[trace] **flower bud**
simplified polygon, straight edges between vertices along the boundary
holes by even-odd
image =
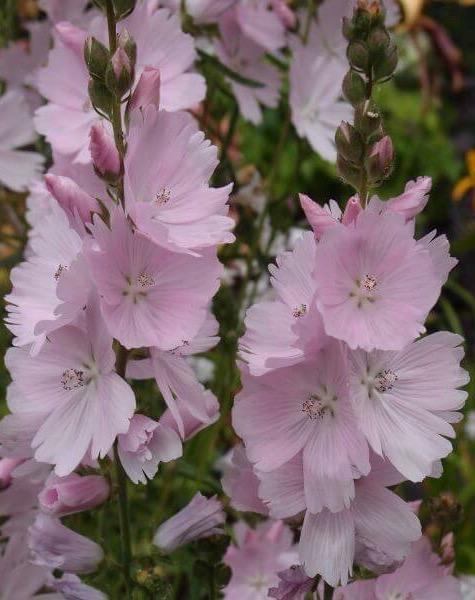
[[[293,29],[296,25],[297,19],[295,14],[284,0],[269,0],[273,10],[279,18],[281,22],[285,27],[289,29]]]
[[[89,97],[94,108],[101,114],[109,118],[112,113],[113,97],[111,92],[106,85],[97,79],[90,79],[88,86]]]
[[[6,488],[11,484],[12,478],[12,473],[17,466],[23,462],[23,459],[19,458],[2,458],[0,461],[0,490]]]
[[[152,104],[158,111],[160,99],[160,70],[153,67],[145,67],[145,68],[142,74],[127,106],[127,111],[129,112],[137,108],[143,109]]]
[[[343,213],[341,220],[342,224],[347,225],[355,221],[362,210],[362,207],[358,195],[354,195],[348,200]]]
[[[84,57],[90,76],[96,79],[103,81],[105,78],[105,74],[110,58],[110,54],[107,48],[95,38],[89,35],[84,45]]]
[[[66,213],[71,222],[75,220],[77,214],[83,223],[91,222],[91,213],[100,212],[100,207],[96,199],[92,197],[83,190],[71,179],[67,177],[50,174],[45,174],[45,182],[47,189]]]
[[[342,86],[343,94],[352,105],[355,106],[363,101],[366,96],[366,84],[363,78],[357,73],[354,70],[350,69],[345,76]]]
[[[377,80],[384,79],[391,76],[394,72],[396,68],[398,60],[398,52],[396,44],[391,43],[384,53],[380,60],[375,63],[374,68],[374,75]]]
[[[136,62],[137,58],[137,46],[134,40],[130,35],[126,28],[123,28],[118,37],[118,47],[121,47],[126,53],[129,59],[133,69],[135,69]]]
[[[365,43],[357,40],[350,42],[347,51],[347,57],[349,61],[351,66],[358,70],[365,72],[368,70],[370,63],[370,56],[369,51]]]
[[[382,120],[378,109],[372,101],[367,100],[356,108],[355,113],[355,127],[365,140],[366,139],[378,131],[381,127]]]
[[[302,209],[304,212],[306,217],[314,232],[316,239],[319,239],[327,230],[332,228],[337,224],[337,220],[333,217],[331,213],[323,207],[304,194],[299,194],[299,198]]]
[[[347,161],[355,163],[359,163],[363,157],[364,147],[362,139],[360,135],[353,126],[346,122],[342,122],[335,134],[335,142],[338,153],[340,155]]]
[[[112,57],[106,71],[105,79],[106,85],[109,89],[119,97],[121,97],[129,90],[133,83],[134,75],[132,65],[129,57],[127,53],[123,48],[119,46]]]
[[[360,169],[347,161],[339,154],[337,157],[337,167],[339,174],[342,178],[345,181],[354,187],[354,188],[359,189],[361,182],[361,176],[362,174]]]
[[[109,486],[105,478],[99,475],[81,476],[75,473],[72,473],[65,477],[59,477],[53,474],[46,480],[45,486],[38,496],[39,504],[42,511],[50,515],[60,517],[67,515],[76,513],[93,508],[105,502],[109,495]]]
[[[367,163],[367,167],[369,178],[372,182],[376,184],[380,183],[390,175],[392,169],[394,157],[394,151],[392,141],[390,137],[386,135],[372,147]]]
[[[55,26],[55,30],[62,44],[79,56],[82,54],[85,42],[85,33],[80,29],[68,22],[64,21],[59,23]]]
[[[121,169],[121,162],[119,153],[117,149],[113,138],[105,129],[102,124],[97,123],[91,127],[90,134],[90,142],[89,147],[94,167],[97,173],[101,176],[109,180],[115,180],[120,173]]]
[[[113,4],[115,16],[117,21],[123,19],[129,15],[135,8],[136,0],[113,0]]]
[[[390,43],[390,36],[388,32],[384,26],[373,28],[373,30],[370,33],[367,40],[368,47],[371,53],[378,56],[385,51],[388,47]]]

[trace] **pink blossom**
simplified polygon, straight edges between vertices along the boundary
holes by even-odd
[[[92,230],[96,244],[86,255],[94,282],[100,295],[102,314],[110,333],[126,347],[156,346],[161,349],[170,350],[193,338],[206,318],[208,305],[217,288],[221,267],[212,249],[208,251],[201,257],[173,253],[157,246],[132,229],[124,214],[118,208],[111,216],[111,230],[96,216]]]
[[[306,233],[297,242],[293,251],[284,253],[277,258],[277,266],[273,265],[269,267],[272,276],[271,283],[277,295],[276,301],[263,301],[254,305],[248,310],[245,321],[246,331],[240,342],[240,353],[253,375],[260,375],[274,369],[295,364],[316,353],[326,342],[321,316],[316,306],[316,284],[313,276],[316,248],[314,237],[311,233]]]
[[[303,461],[301,454],[276,470],[258,474],[262,482],[258,492],[269,508],[271,518],[289,518],[306,510],[299,546],[300,561],[309,577],[320,575],[333,587],[341,580],[344,585],[352,571],[353,560],[371,568],[375,564],[394,566],[408,554],[411,542],[418,540],[421,534],[419,521],[410,506],[386,488],[401,482],[404,478],[389,464],[376,457],[372,458],[372,468],[370,474],[355,481],[355,495],[348,508],[334,513],[325,508],[317,514],[308,508],[304,485]]]
[[[411,343],[399,352],[374,351],[369,354],[361,350],[350,353],[351,376],[350,393],[360,426],[373,450],[390,461],[404,476],[413,481],[420,481],[431,472],[433,462],[446,456],[452,451],[451,443],[442,436],[454,437],[453,429],[446,421],[445,412],[458,411],[463,405],[468,394],[458,389],[468,383],[468,374],[459,365],[463,357],[462,338],[452,333],[438,332]]]
[[[235,4],[237,0],[188,0],[186,4],[187,11],[197,24],[206,23],[213,23],[217,21],[221,15]],[[179,0],[167,0],[166,5],[178,11],[179,9]]]
[[[0,553],[0,593],[2,600],[32,600],[42,597],[34,595],[47,583],[48,571],[43,567],[31,564],[28,559],[25,541],[23,534],[16,534],[10,538],[8,542],[2,546]]]
[[[0,97],[0,183],[5,186],[17,192],[25,191],[27,187],[39,178],[42,171],[44,159],[41,155],[35,152],[16,149],[35,142],[36,136],[30,111],[24,96],[19,91],[9,91]]]
[[[234,447],[230,452],[230,456],[223,469],[223,476],[221,481],[224,492],[229,496],[231,506],[237,510],[253,512],[266,515],[268,511],[266,507],[258,496],[259,479],[257,477],[250,462],[247,457],[243,446],[239,444]]]
[[[223,591],[225,600],[241,600],[245,598],[251,600],[263,600],[268,598],[268,590],[279,582],[279,572],[297,562],[297,553],[293,543],[292,531],[281,521],[273,521],[269,520],[260,524],[253,530],[243,522],[238,522],[234,527],[234,536],[236,543],[229,546],[223,560],[231,569],[232,573],[231,579]]]
[[[289,73],[290,83],[290,93],[289,97],[292,121],[299,136],[306,137],[314,150],[325,159],[334,162],[336,158],[336,151],[334,141],[335,131],[342,121],[348,120],[352,114],[350,105],[340,100],[341,92],[341,84],[347,65],[336,56],[320,51],[321,43],[316,26],[312,26],[310,30],[306,45],[296,35],[291,38],[290,45],[292,52],[292,60]]]
[[[127,110],[131,111],[137,108],[144,109],[151,105],[155,107],[158,110],[160,103],[160,73],[159,69],[146,66],[132,94],[127,106]]]
[[[269,590],[269,597],[279,600],[305,600],[306,594],[312,591],[314,584],[314,580],[307,575],[302,567],[297,565],[293,565],[286,570],[278,573],[279,579],[280,580],[278,586]]]
[[[429,199],[429,195],[432,185],[432,181],[430,177],[418,177],[417,180],[407,182],[404,192],[398,196],[392,198],[385,202],[381,201],[377,196],[373,196],[370,201],[368,206],[368,210],[376,212],[386,211],[394,212],[403,215],[408,220],[415,218],[425,207]]]
[[[59,477],[52,473],[47,480],[43,489],[38,496],[39,506],[43,512],[52,516],[60,517],[91,509],[105,502],[109,495],[109,486],[106,479],[102,476],[96,475],[81,476],[75,473],[71,473],[65,477]]]
[[[34,524],[28,529],[28,546],[30,550],[31,562],[37,565],[74,573],[87,573],[95,570],[103,555],[102,549],[94,542],[62,525],[59,519],[40,513],[37,517]]]
[[[63,21],[69,21],[75,23],[83,21],[86,19],[86,15],[85,10],[88,3],[87,0],[39,0],[38,4],[43,11],[47,14],[49,18],[54,24]]]
[[[162,551],[168,553],[172,552],[179,547],[196,540],[222,533],[221,525],[225,522],[225,517],[221,504],[215,496],[208,499],[198,492],[189,503],[187,506],[159,526],[155,534],[153,542]]]
[[[447,573],[446,568],[441,564],[440,557],[432,551],[431,542],[427,537],[423,537],[414,544],[403,565],[392,573],[382,575],[376,579],[364,582],[356,582],[335,591],[335,600],[377,600],[381,598],[444,598],[444,600],[460,600],[460,590],[459,583],[451,574]]]
[[[36,448],[35,457],[39,461],[55,464],[57,476],[67,476],[81,461],[89,450],[92,459],[103,458],[109,451],[117,435],[126,432],[135,407],[134,394],[126,382],[114,372],[115,355],[112,348],[112,339],[106,332],[95,302],[86,309],[85,326],[74,325],[62,327],[49,335],[49,342],[35,358],[30,357],[28,348],[11,348],[6,355],[6,363],[19,391],[27,403],[29,410],[48,414],[33,440],[32,445]]]
[[[178,434],[172,429],[143,415],[135,414],[131,419],[128,433],[118,435],[118,451],[121,463],[130,479],[135,483],[146,483],[147,479],[153,479],[158,469],[159,462],[168,462],[182,456],[182,445]]]
[[[48,586],[61,594],[61,598],[76,600],[107,600],[107,597],[100,591],[84,583],[75,575],[71,573],[65,573],[58,579],[50,577],[48,581]]]
[[[294,457],[302,450],[305,478],[305,496],[308,507],[314,512],[319,512],[324,506],[335,512],[348,507],[354,495],[354,477],[369,472],[369,457],[367,444],[359,430],[348,396],[346,359],[344,350],[338,342],[332,341],[313,360],[254,378],[243,372],[243,389],[236,398],[233,410],[233,427],[244,441],[248,457],[258,470],[270,471],[281,466]]]
[[[38,504],[38,495],[51,471],[51,466],[37,463],[35,460],[31,459],[25,461],[12,472],[12,477],[10,485],[0,493],[0,515],[9,517],[7,521],[1,525],[0,532],[2,536],[11,536],[25,531],[25,527],[31,524]]]
[[[92,197],[80,188],[76,182],[69,178],[48,173],[45,176],[46,187],[51,194],[66,213],[72,227],[75,228],[77,218],[79,218],[80,222],[85,224],[91,222],[91,217],[92,213],[100,212],[100,206],[96,199]]]
[[[142,112],[136,111],[131,114],[130,131],[125,166],[125,184],[126,208],[139,231],[157,244],[178,252],[188,252],[192,249],[200,250],[221,243],[233,242],[234,237],[229,231],[235,223],[228,215],[227,201],[231,187],[213,188],[207,184],[218,163],[216,147],[212,145],[197,128],[193,119],[186,113],[169,113],[149,107]],[[143,156],[149,157],[145,162]]]
[[[0,454],[5,457],[19,459],[24,459],[31,458],[34,453],[31,447],[31,443],[36,433],[46,418],[47,413],[37,412],[32,412],[23,410],[27,404],[22,396],[15,388],[15,384],[10,384],[7,389],[7,401],[8,407],[12,413],[4,416],[0,421]]]
[[[90,134],[90,144],[89,148],[94,166],[101,175],[118,175],[121,167],[120,157],[115,144],[113,137],[100,123],[96,123],[91,127]]]
[[[23,462],[23,458],[2,458],[0,461],[0,490],[7,487],[11,484],[12,478],[12,473],[18,465]]]
[[[297,19],[295,14],[285,0],[270,0],[270,4],[272,7],[275,13],[279,18],[284,26],[289,29],[293,29],[297,23]]]
[[[219,24],[221,36],[221,41],[215,43],[215,49],[218,57],[221,62],[235,72],[262,85],[258,88],[251,88],[232,79],[227,80],[238,103],[242,116],[254,124],[259,124],[262,119],[261,105],[273,108],[277,106],[279,98],[280,78],[279,71],[273,66],[264,62],[265,50],[254,42],[243,35],[231,13],[226,13],[220,20]]]
[[[253,43],[262,48],[266,51],[273,52],[285,45],[285,27],[280,16],[270,8],[274,5],[269,1],[251,2],[244,1],[235,3],[232,9],[226,13],[226,18],[233,18],[240,29],[241,33],[244,38],[243,44]]]
[[[304,194],[299,194],[300,203],[306,217],[314,232],[316,240],[320,239],[325,232],[341,223],[346,226],[355,222],[362,209],[358,195],[353,196],[348,200],[343,213],[335,200],[331,200],[322,207]]]
[[[424,331],[423,321],[439,296],[441,284],[434,271],[430,252],[414,240],[412,223],[405,224],[403,219],[398,215],[387,213],[380,215],[362,212],[352,228],[340,227],[329,229],[317,245],[315,278],[317,286],[318,307],[322,315],[326,333],[344,341],[352,348],[398,350]]]

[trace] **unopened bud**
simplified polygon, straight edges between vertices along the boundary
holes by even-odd
[[[118,37],[118,47],[123,48],[127,55],[130,61],[132,67],[134,70],[137,58],[137,47],[136,43],[127,30],[128,29],[123,28]]]
[[[391,76],[394,72],[396,68],[398,60],[398,53],[397,46],[391,42],[388,47],[385,51],[383,55],[374,65],[374,75],[377,80],[385,79]]]
[[[96,124],[92,126],[90,133],[90,144],[89,146],[94,167],[98,174],[108,180],[115,180],[120,173],[121,169],[121,165],[120,156],[112,136],[107,133],[104,127],[100,124]]]
[[[348,201],[343,212],[341,220],[342,224],[347,225],[351,224],[355,221],[362,210],[363,210],[358,195],[353,195]]]
[[[109,64],[110,54],[107,48],[95,38],[89,35],[84,45],[84,59],[91,77],[103,81],[105,78],[105,74],[108,64]]]
[[[100,207],[96,199],[92,197],[83,190],[71,179],[67,177],[50,174],[45,174],[45,182],[47,189],[66,213],[71,222],[73,223],[77,215],[83,223],[91,222],[91,214],[100,212]]]
[[[69,48],[72,51],[79,56],[81,55],[85,42],[86,34],[80,29],[68,22],[60,22],[55,26],[55,30],[59,39],[65,47]]]
[[[394,157],[394,151],[392,141],[390,137],[386,135],[373,146],[367,161],[367,168],[370,181],[375,184],[379,184],[390,175],[392,169]]]
[[[382,120],[378,109],[372,101],[368,100],[356,107],[355,114],[355,127],[360,133],[365,140],[381,128]]]
[[[460,522],[463,514],[461,505],[457,500],[454,494],[450,492],[443,492],[440,496],[429,499],[428,505],[432,518],[436,521],[444,525],[445,529],[451,529]]]
[[[145,67],[145,68],[132,95],[127,107],[127,111],[129,112],[137,108],[143,109],[151,105],[155,107],[158,111],[160,100],[160,71],[153,67]]]
[[[119,97],[121,97],[129,90],[132,85],[134,76],[132,66],[129,58],[126,52],[122,47],[118,47],[111,59],[109,66],[107,67],[105,80],[107,87]]]
[[[386,28],[381,26],[373,29],[370,33],[367,40],[368,48],[372,54],[378,55],[382,52],[387,49],[390,43],[390,36]]]
[[[335,134],[335,142],[338,153],[347,161],[355,163],[359,163],[362,158],[364,150],[364,147],[362,139],[360,135],[353,126],[346,122],[342,122]]]
[[[354,187],[358,190],[361,184],[362,174],[360,169],[352,164],[346,160],[338,153],[337,160],[337,167],[339,174],[342,178],[345,181]]]
[[[347,51],[347,57],[352,67],[358,70],[365,72],[368,70],[370,63],[370,56],[368,48],[364,42],[356,40],[349,43]]]
[[[343,17],[342,28],[342,32],[344,37],[349,41],[353,40],[354,38],[354,29],[351,21],[352,20],[347,17]]]
[[[53,474],[45,481],[45,486],[38,496],[39,506],[42,511],[50,515],[60,517],[76,513],[94,508],[105,502],[109,495],[109,485],[104,477],[97,475],[80,476],[76,473],[72,473],[64,477],[59,477]]]
[[[108,117],[112,114],[113,96],[107,86],[97,79],[92,79],[89,81],[88,90],[90,99],[93,106],[99,113]]]
[[[342,86],[343,94],[352,105],[355,106],[364,100],[366,96],[366,84],[363,78],[357,73],[354,70],[350,69],[345,76]]]
[[[113,0],[113,4],[115,16],[117,21],[123,19],[129,15],[135,8],[136,0]]]

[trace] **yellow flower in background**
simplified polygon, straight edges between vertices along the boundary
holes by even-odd
[[[458,181],[453,190],[452,195],[454,201],[460,201],[470,189],[475,189],[475,149],[471,149],[466,154],[466,162],[468,171],[468,175],[467,175]]]

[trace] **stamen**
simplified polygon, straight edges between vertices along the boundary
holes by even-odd
[[[144,289],[149,288],[154,286],[156,282],[153,276],[146,272],[142,272],[137,276],[136,280],[136,284],[140,287]]]
[[[301,304],[301,305],[293,310],[293,317],[297,318],[301,317],[305,315],[307,311],[307,307],[305,304]]]
[[[165,204],[169,202],[171,198],[171,190],[168,188],[163,187],[160,190],[156,195],[155,198],[155,202],[160,206]]]
[[[84,371],[76,369],[71,368],[64,371],[62,374],[60,381],[62,386],[64,390],[70,391],[86,385],[86,382],[84,378]]]
[[[381,393],[385,392],[392,389],[394,384],[398,378],[397,374],[393,370],[387,369],[378,373],[374,379],[374,388]]]
[[[325,402],[318,396],[314,394],[308,397],[302,404],[302,411],[312,420],[321,419],[329,408]]]
[[[64,272],[68,270],[69,267],[66,265],[59,264],[55,273],[54,272],[54,276],[55,280],[58,280]]]
[[[372,275],[366,274],[364,278],[362,280],[360,286],[361,288],[367,290],[365,291],[371,292],[376,288],[377,284],[377,279]]]

